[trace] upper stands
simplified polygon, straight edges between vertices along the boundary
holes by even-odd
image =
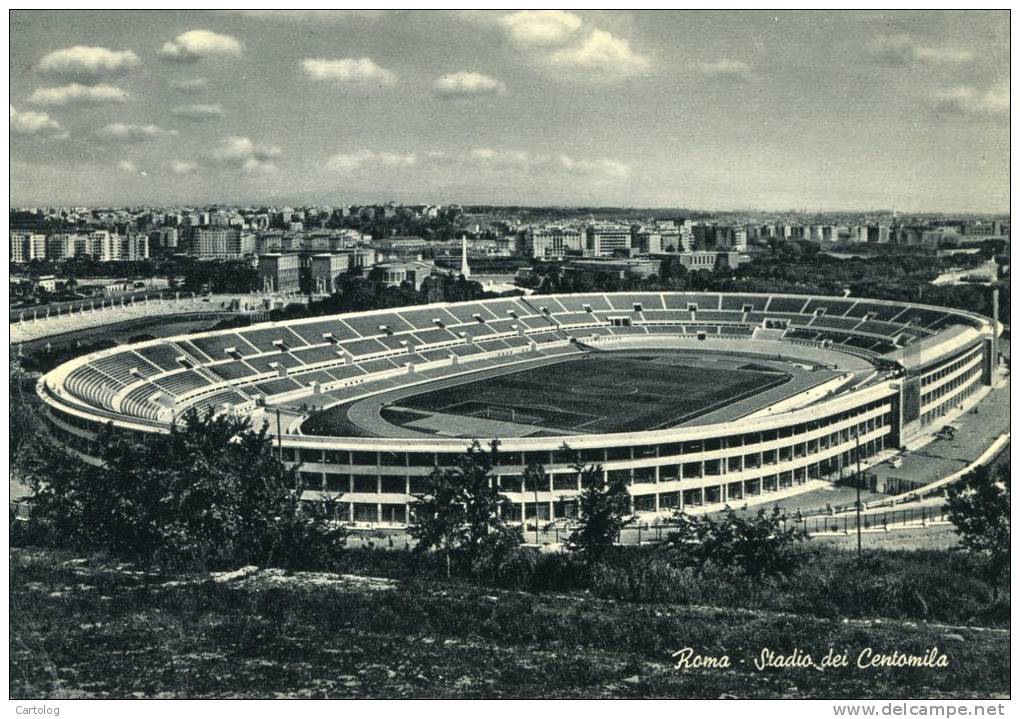
[[[304,391],[316,385],[342,386],[434,366],[451,366],[459,361],[480,362],[490,357],[525,351],[553,354],[570,348],[571,340],[669,334],[687,338],[733,336],[752,338],[759,329],[763,338],[819,343],[867,355],[888,354],[955,324],[976,325],[979,319],[945,309],[850,298],[710,293],[630,293],[624,292],[512,298],[400,308],[194,334],[108,350],[67,363],[57,381],[61,390],[84,405],[149,421],[177,415],[189,407],[210,408],[260,401]]]

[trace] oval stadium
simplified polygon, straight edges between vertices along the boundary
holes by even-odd
[[[249,414],[257,427],[267,422],[285,462],[299,463],[308,499],[320,492],[341,493],[348,521],[360,525],[402,526],[413,520],[414,494],[434,467],[451,465],[472,439],[501,441],[500,465],[493,475],[513,506],[511,519],[560,520],[576,516],[579,478],[572,464],[601,464],[610,476],[626,478],[637,514],[667,514],[680,507],[706,512],[736,502],[754,504],[807,491],[837,479],[858,460],[875,461],[980,399],[991,383],[997,357],[998,321],[974,314],[932,306],[845,297],[660,292],[545,295],[423,305],[265,324],[147,341],[76,358],[43,376],[38,385],[50,429],[61,442],[88,461],[92,438],[105,424],[132,433],[166,432],[188,409]],[[548,474],[547,486],[524,489],[522,471],[530,462],[542,462]]]

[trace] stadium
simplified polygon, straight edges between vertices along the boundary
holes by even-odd
[[[512,504],[510,520],[568,520],[576,515],[579,480],[573,464],[601,464],[609,476],[627,480],[635,513],[653,516],[681,507],[706,512],[735,502],[751,504],[800,493],[834,481],[863,461],[877,461],[980,399],[991,385],[997,361],[998,320],[948,308],[846,297],[676,292],[545,295],[412,306],[190,334],[121,346],[71,360],[42,377],[37,386],[53,436],[88,462],[94,437],[106,425],[131,433],[166,432],[190,408],[248,414],[257,427],[267,422],[285,462],[299,465],[307,497],[339,492],[347,520],[357,525],[400,527],[413,520],[414,496],[435,466],[450,466],[472,439],[502,441],[495,481]],[[523,469],[533,461],[545,465],[546,485],[525,487]]]

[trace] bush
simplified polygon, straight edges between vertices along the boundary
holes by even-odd
[[[146,566],[201,570],[256,564],[293,569],[332,568],[346,540],[346,530],[337,520],[335,498],[315,503],[302,502],[296,469],[285,467],[276,456],[265,429],[255,432],[246,418],[190,413],[168,434],[139,439],[109,429],[96,439],[94,449],[103,465],[88,464],[53,446],[41,445],[26,464],[31,490],[29,528],[20,531],[41,544],[85,550],[103,550]]]
[[[796,544],[807,539],[807,534],[793,525],[787,527],[782,513],[777,506],[771,513],[762,508],[750,516],[742,516],[728,509],[720,520],[708,515],[697,517],[689,516],[681,510],[676,513],[678,528],[667,536],[666,547],[673,549],[676,562],[703,572],[708,563],[723,567],[737,567],[756,584],[767,578],[783,576],[791,572],[796,564],[796,556],[793,550]]]

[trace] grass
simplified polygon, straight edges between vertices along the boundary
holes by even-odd
[[[864,533],[862,543],[867,549],[900,550],[923,549],[947,549],[959,546],[959,536],[951,526],[902,529],[887,532],[874,532]],[[856,534],[817,535],[814,541],[830,546],[856,552]]]
[[[486,416],[506,420],[511,419],[510,410],[514,410],[516,421],[565,431],[618,432],[645,430],[673,425],[729,401],[757,393],[788,380],[789,376],[743,369],[724,369],[688,366],[656,361],[661,355],[614,357],[591,355],[586,360],[566,362],[485,379],[466,386],[423,393],[400,401],[401,407],[466,416]]]
[[[11,559],[10,693],[13,698],[124,697],[590,697],[980,698],[1009,695],[1009,631],[919,624],[894,620],[841,620],[762,610],[615,601],[584,594],[534,593],[484,588],[457,582],[367,580],[362,577],[265,571],[214,577],[167,577],[128,571],[112,562],[38,550],[15,550]],[[797,648],[819,659],[831,648],[855,656],[864,648],[922,654],[934,646],[950,658],[947,669],[755,669],[753,661],[765,646],[786,654]],[[674,670],[671,654],[685,647],[732,658],[731,669]]]

